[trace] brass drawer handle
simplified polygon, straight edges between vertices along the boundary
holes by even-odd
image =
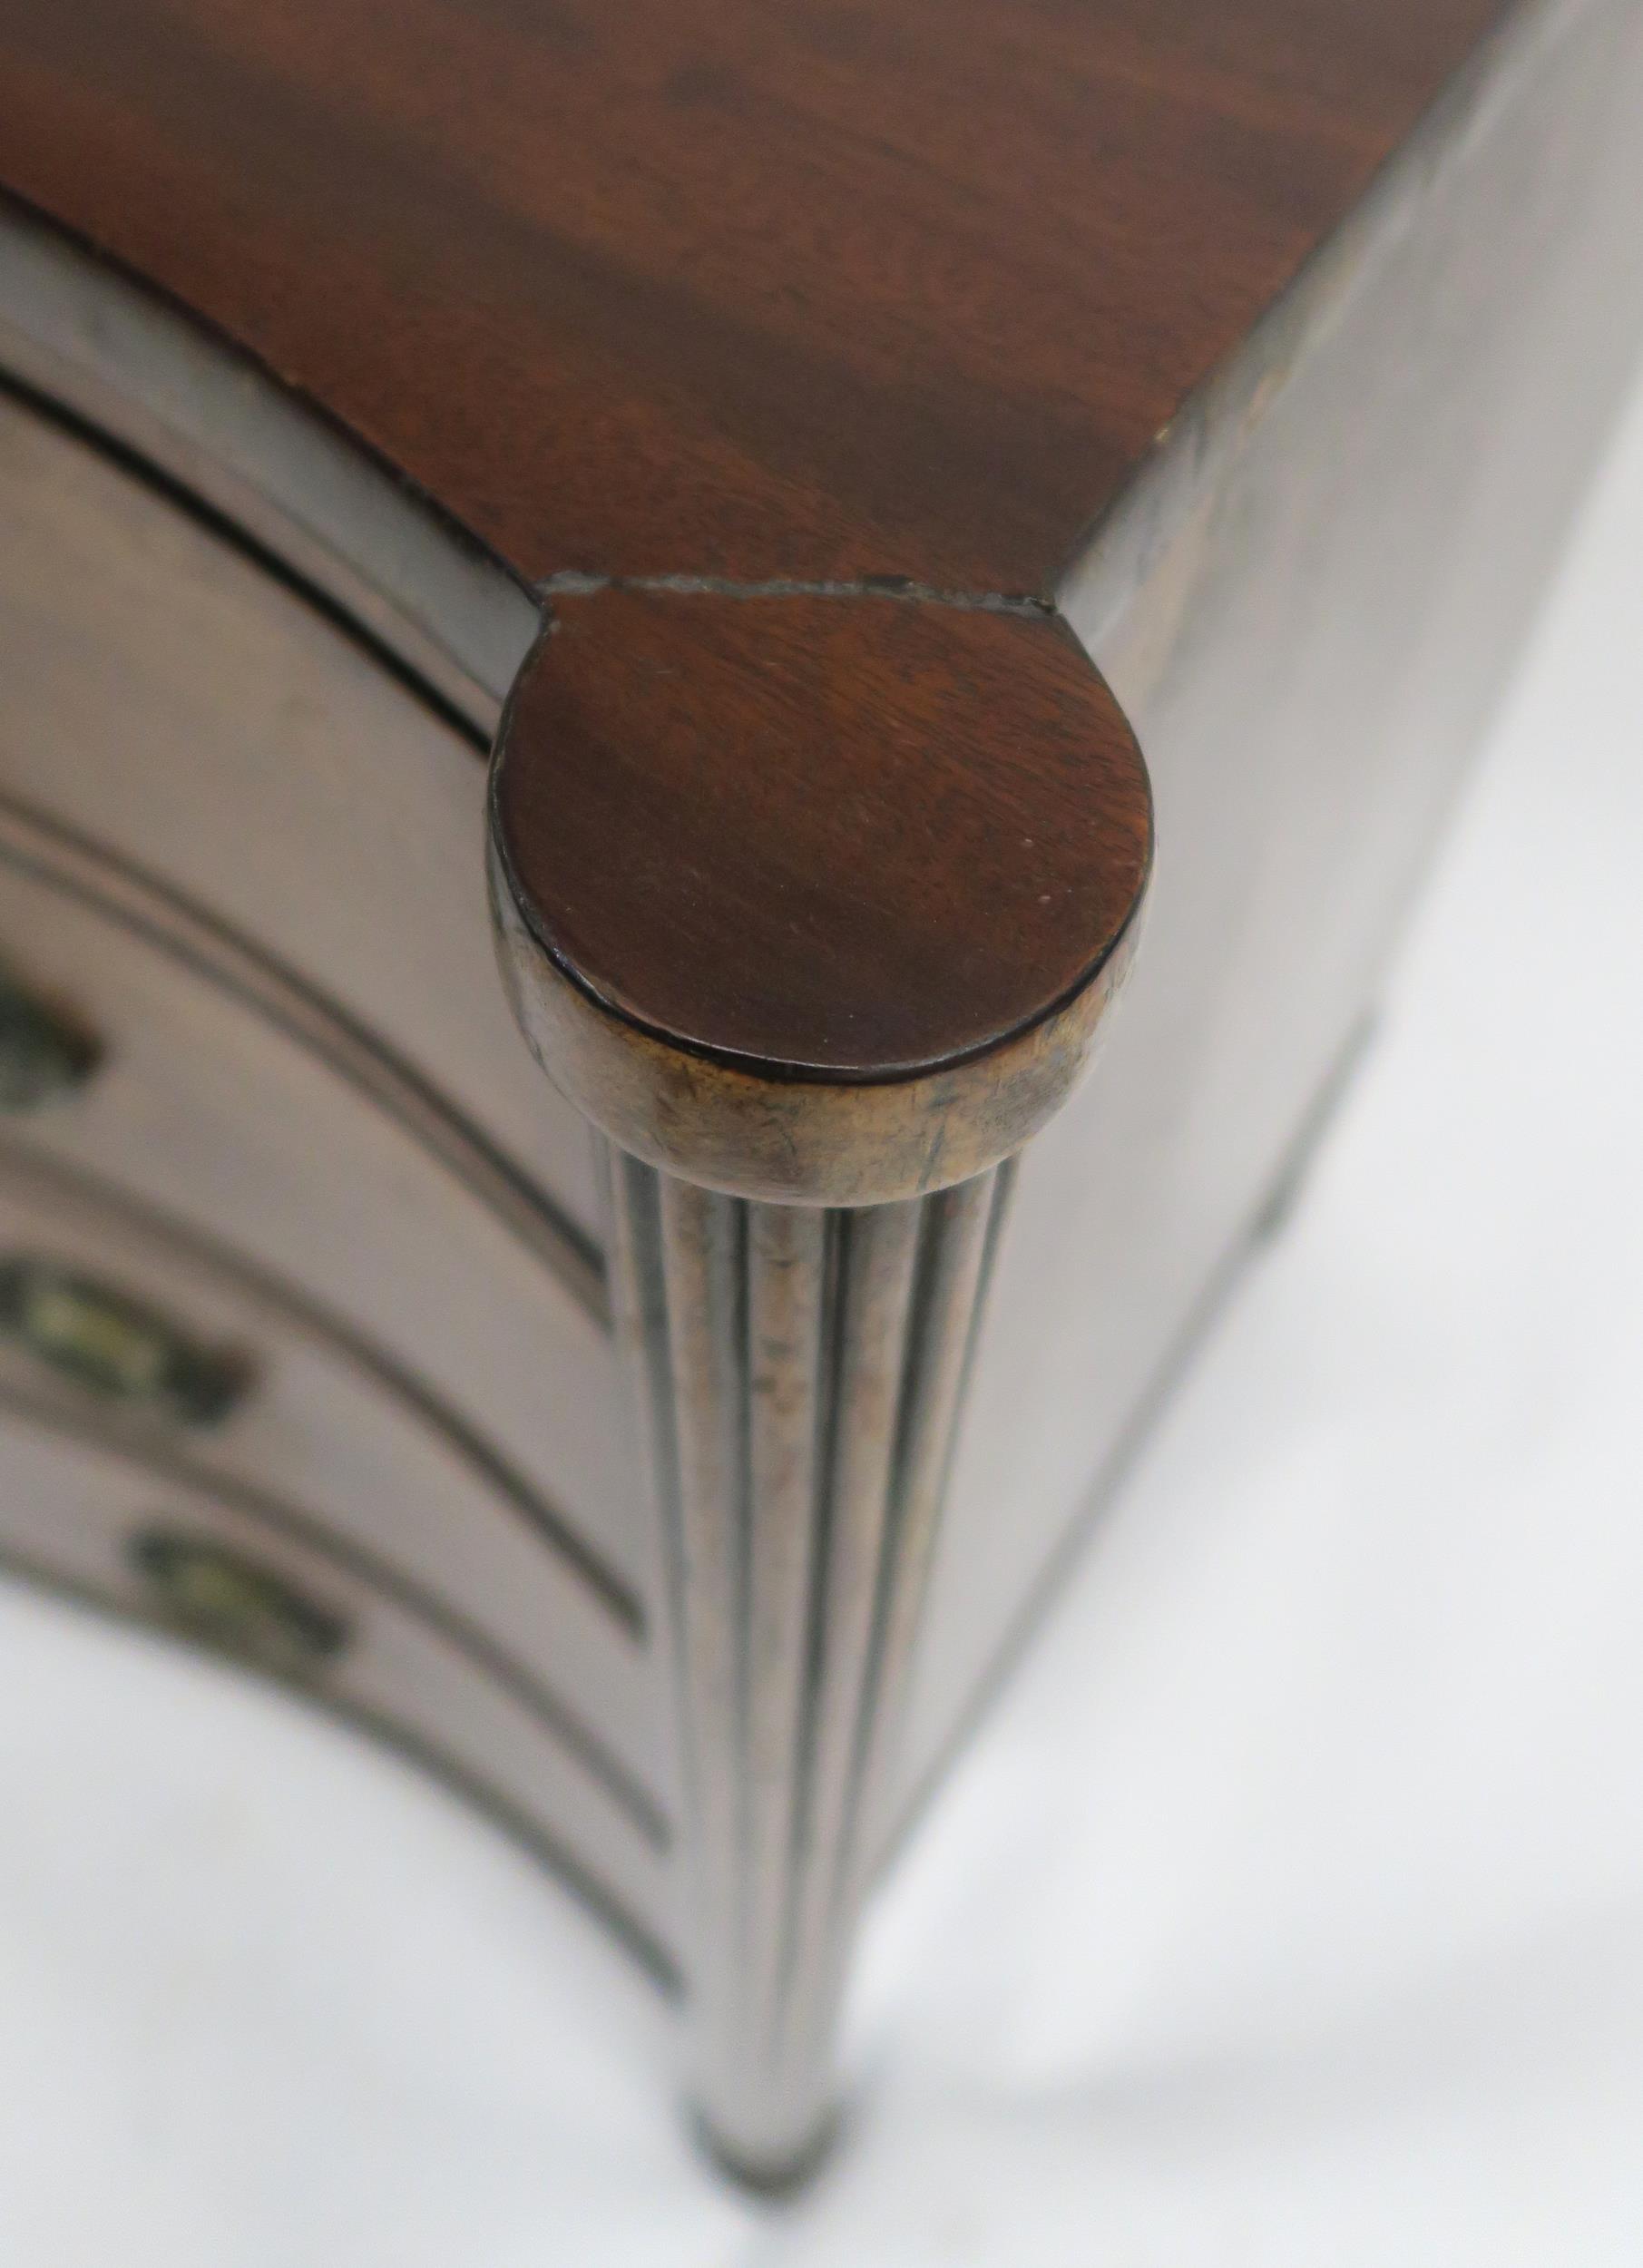
[[[26,1113],[83,1083],[96,1064],[101,1051],[93,1040],[63,1014],[0,971],[0,1113]]]
[[[330,1665],[344,1650],[352,1633],[347,1618],[308,1598],[283,1578],[215,1540],[154,1525],[140,1530],[129,1542],[126,1555],[166,1620],[187,1636],[262,1669],[288,1678],[311,1679]]]
[[[91,1278],[37,1257],[15,1257],[0,1264],[0,1334],[40,1361],[107,1401],[157,1412],[188,1425],[207,1425],[221,1420],[240,1396],[248,1378],[243,1364],[231,1355],[202,1346],[154,1310]]]

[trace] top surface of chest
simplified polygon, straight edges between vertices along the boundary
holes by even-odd
[[[820,0],[485,0],[319,2],[85,0],[72,9],[10,8],[0,29],[0,170],[6,184],[227,331],[384,455],[523,576],[903,577],[944,591],[1051,596],[1079,538],[1188,395],[1279,293],[1494,23],[1501,0],[902,0],[874,9]]]

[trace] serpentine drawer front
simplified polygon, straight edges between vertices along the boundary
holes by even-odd
[[[302,1287],[364,1340],[448,1398],[493,1457],[543,1504],[543,1523],[632,1620],[647,1563],[618,1449],[616,1378],[608,1331],[477,1189],[451,1170],[408,1124],[337,1074],[319,1053],[257,1012],[189,946],[177,952],[164,907],[136,896],[106,863],[0,807],[0,953],[12,982],[66,1002],[103,1051],[94,1071],[70,1095],[15,1122],[28,1145],[124,1190]]]
[[[553,1856],[683,1997],[697,2123],[728,2167],[770,2185],[814,2164],[836,2120],[833,2038],[861,1907],[1245,1249],[1279,1217],[1362,1048],[1394,938],[1643,335],[1643,10],[1624,0],[884,2],[404,0],[391,31],[355,0],[82,0],[13,12],[0,39],[0,1546],[17,1567],[243,1658],[429,1756]]]
[[[543,1723],[537,1709],[474,1658],[442,1616],[427,1612],[404,1587],[379,1584],[358,1555],[331,1546],[323,1522],[282,1498],[212,1483],[155,1447],[140,1448],[65,1409],[57,1398],[35,1396],[0,1383],[0,1563],[204,1642],[338,1707],[481,1797],[553,1860],[664,1973],[676,1931],[665,1833],[650,1805],[611,1784]]]
[[[497,1183],[511,1174],[536,1186],[568,1228],[572,1268],[599,1227],[586,1128],[533,1071],[499,990],[483,881],[472,852],[484,829],[484,741],[411,694],[346,631],[153,486],[20,403],[0,396],[0,600],[7,627],[5,702],[0,717],[0,792],[73,836],[113,850],[165,901],[256,947],[265,965],[290,981],[264,993],[269,1011],[302,1021],[305,989],[405,1072],[396,1086],[380,1072],[380,1092],[439,1132],[439,1103],[494,1160]]]
[[[223,1483],[302,1507],[338,1549],[377,1568],[378,1581],[435,1600],[470,1654],[607,1779],[654,1810],[665,1793],[661,1698],[642,1630],[558,1546],[553,1508],[493,1460],[484,1442],[437,1394],[229,1254],[200,1246],[108,1188],[47,1167],[0,1137],[0,1389],[51,1397],[69,1422],[80,1418]]]

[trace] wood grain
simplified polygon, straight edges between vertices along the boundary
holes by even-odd
[[[555,603],[556,628],[524,674],[504,727],[494,795],[501,846],[541,943],[599,1000],[664,1040],[773,1075],[859,1080],[907,1076],[976,1054],[1042,1019],[1088,982],[1128,924],[1146,880],[1151,812],[1144,767],[1119,708],[1065,629],[1049,619],[878,598],[610,591]]]
[[[232,335],[388,458],[528,580],[564,571],[858,577],[890,572],[962,591],[1049,594],[1077,541],[1188,395],[1276,296],[1493,22],[1504,0],[0,0],[0,179]]]

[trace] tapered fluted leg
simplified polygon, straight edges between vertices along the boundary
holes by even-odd
[[[834,2031],[849,1942],[882,1827],[886,1783],[1003,1176],[996,1169],[927,1198],[855,1209],[777,1206],[713,1194],[617,1154],[612,1168],[624,1337],[642,1383],[651,1473],[667,1539],[670,1627],[680,1689],[697,2102],[716,2148],[748,2176],[776,2182],[802,2168],[824,2140],[832,2112]]]

